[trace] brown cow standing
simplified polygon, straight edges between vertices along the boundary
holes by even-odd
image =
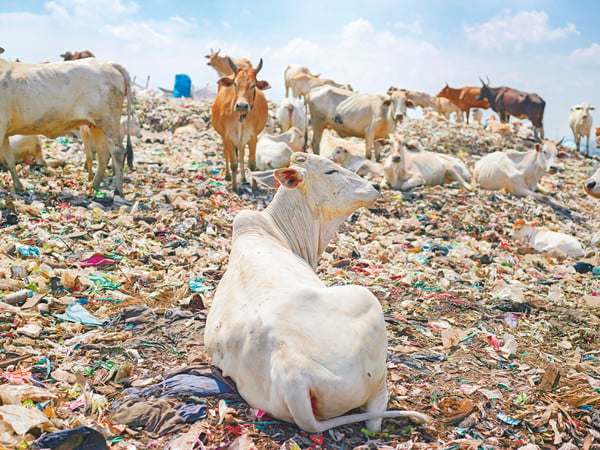
[[[63,54],[60,55],[63,59],[65,61],[75,60],[87,58],[91,57],[95,57],[95,55],[91,52],[87,50],[84,50],[86,51],[72,53],[68,51]]]
[[[232,76],[222,77],[218,82],[219,86],[217,96],[212,106],[211,119],[213,127],[222,136],[226,163],[225,172],[226,180],[231,180],[233,190],[237,192],[237,178],[238,160],[241,168],[242,181],[246,181],[244,156],[246,144],[249,148],[249,170],[256,170],[256,154],[257,136],[265,127],[268,117],[268,105],[263,90],[270,88],[269,82],[263,81],[257,81],[256,76],[261,69],[263,63],[261,58],[257,68],[238,68],[230,58],[229,64],[233,72]],[[253,189],[255,185],[253,181]]]
[[[437,97],[443,97],[448,99],[453,103],[460,108],[462,112],[466,113],[467,124],[471,107],[472,108],[480,108],[487,109],[491,107],[487,100],[476,100],[480,92],[480,87],[467,86],[460,88],[452,88],[446,83],[445,87],[437,94]]]

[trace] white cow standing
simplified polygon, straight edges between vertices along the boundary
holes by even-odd
[[[126,153],[121,141],[120,120],[124,97],[128,99],[128,116],[130,116],[133,99],[130,76],[125,68],[119,64],[94,58],[86,58],[81,60],[40,64],[29,64],[13,62],[0,59],[0,155],[0,162],[11,172],[15,190],[23,191],[15,166],[15,158],[7,137],[17,134],[42,134],[50,138],[55,138],[82,125],[94,125],[93,138],[97,146],[99,165],[92,184],[99,189],[109,159],[112,155],[115,175],[115,194],[123,195],[123,166]],[[128,134],[127,145],[127,158],[132,157],[131,142]]]
[[[396,135],[395,135],[391,137],[393,148],[391,153],[386,159],[383,165],[384,176],[387,187],[394,189],[407,190],[420,186],[431,186],[438,185],[457,180],[463,188],[470,190],[473,189],[468,182],[472,176],[463,162],[457,158],[447,155],[423,150],[417,151],[408,151]]]
[[[589,156],[589,143],[593,120],[591,113],[595,108],[591,107],[589,103],[585,102],[579,105],[576,105],[570,108],[569,121],[569,126],[573,133],[576,146],[578,151],[580,150],[580,144],[581,140],[585,135],[586,139],[586,155]]]
[[[313,138],[312,145],[314,154],[319,154],[321,137],[326,126],[330,126],[342,137],[356,136],[365,139],[365,157],[371,160],[373,155],[377,161],[379,157],[377,150],[373,153],[375,139],[385,139],[395,130],[397,122],[401,122],[405,116],[407,108],[415,105],[407,99],[404,91],[394,91],[390,95],[360,94],[329,86],[321,86],[309,92],[308,101],[313,129]]]
[[[304,103],[296,98],[285,98],[276,111],[276,120],[283,132],[288,130],[293,127],[296,127],[304,133],[307,124],[307,120]]]
[[[424,414],[408,411],[387,411],[386,367],[387,340],[384,317],[378,300],[367,288],[355,285],[327,287],[315,273],[318,259],[341,223],[357,208],[372,204],[380,194],[374,185],[323,157],[302,153],[293,153],[289,168],[254,174],[267,184],[280,186],[269,206],[261,212],[247,210],[239,213],[234,220],[232,248],[228,267],[218,286],[206,322],[205,343],[215,365],[235,381],[240,394],[251,406],[265,411],[272,417],[294,423],[307,432],[320,432],[336,426],[366,420],[368,429],[380,430],[382,417],[409,417],[422,422],[428,419]],[[349,410],[366,405],[367,412],[338,417]]]
[[[503,190],[518,196],[532,196],[536,199],[546,201],[545,193],[538,186],[538,182],[545,173],[556,171],[557,146],[563,141],[557,142],[547,140],[541,145],[536,142],[535,149],[525,152],[520,152],[512,150],[504,152],[494,152],[486,155],[474,165],[474,178],[484,189]]]

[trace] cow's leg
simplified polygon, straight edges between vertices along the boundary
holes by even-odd
[[[123,196],[123,188],[124,168],[126,152],[121,140],[119,139],[117,134],[117,138],[107,138],[107,142],[111,153],[113,163],[112,163],[115,181],[115,195]]]
[[[238,150],[234,143],[229,143],[230,166],[231,174],[232,191],[237,192],[238,187],[237,184],[238,160]],[[226,151],[227,154],[227,148]]]
[[[241,179],[242,183],[246,182],[245,165],[245,157],[246,147],[247,143],[243,143],[243,144],[238,146],[237,149],[237,155],[240,169]]]
[[[425,179],[420,175],[413,175],[412,177],[402,183],[399,190],[404,191],[409,190],[419,186],[424,186],[425,184]]]
[[[589,157],[589,140],[590,134],[589,131],[586,137],[586,153]]]
[[[92,131],[91,130],[93,125],[84,125],[80,127],[80,133],[81,139],[84,147],[85,159],[86,157],[85,167],[88,173],[88,181],[92,182],[93,176],[93,161],[94,155]]]
[[[368,127],[365,131],[365,156],[368,160],[372,160],[373,156],[374,156],[373,152],[374,142],[374,129]],[[374,160],[377,161],[377,159]]]
[[[324,128],[324,124],[320,121],[315,119],[313,114],[312,121],[313,119],[313,135],[312,144],[313,154],[320,154],[320,143],[322,135]]]
[[[445,176],[450,178],[450,179],[458,181],[460,185],[464,188],[468,190],[472,190],[473,189],[471,185],[463,178],[459,171],[452,167],[450,167],[447,171]]]
[[[14,188],[16,192],[22,192],[24,189],[22,184],[18,176],[13,150],[9,142],[8,136],[3,136],[0,133],[0,142],[2,142],[0,150],[0,161],[6,168],[11,174],[13,181]]]
[[[578,152],[580,151],[580,147],[581,135],[578,133],[576,133],[575,136],[575,143],[577,151]]]
[[[250,171],[256,171],[256,155],[257,137],[254,133],[250,138],[248,144],[248,149],[249,153],[248,157],[249,163],[249,167]],[[255,191],[257,186],[256,180],[252,177],[252,190]]]
[[[469,118],[470,112],[470,108],[467,108],[465,112],[464,110],[463,113],[466,113],[466,123],[469,124]]]
[[[387,408],[388,398],[387,386],[384,377],[383,382],[381,387],[374,397],[369,400],[366,406],[366,411],[370,413],[374,412],[379,413],[385,412]],[[379,432],[381,429],[382,418],[375,418],[377,419],[366,420],[366,428],[371,431]]]

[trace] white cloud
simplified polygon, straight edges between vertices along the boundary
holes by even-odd
[[[422,29],[422,24],[423,26],[422,20],[418,19],[416,19],[412,22],[406,23],[402,22],[398,22],[394,24],[394,28],[402,30],[405,30],[413,34],[418,34],[418,35],[422,34],[423,30]]]
[[[143,43],[148,44],[152,47],[165,48],[174,42],[174,38],[166,34],[157,32],[149,23],[128,23],[126,24],[117,26],[107,25],[106,29],[109,33],[118,38],[133,43],[141,44]]]
[[[577,61],[585,62],[589,62],[597,64],[600,64],[600,45],[597,43],[592,43],[590,47],[577,49],[571,53],[571,57]]]
[[[125,2],[121,0],[54,0],[44,4],[48,10],[61,13],[65,12],[75,17],[113,17],[126,15],[134,13],[138,11],[139,5],[133,1]]]
[[[538,43],[565,38],[572,34],[580,34],[574,24],[569,23],[565,28],[553,28],[549,26],[547,13],[543,11],[521,11],[511,16],[510,10],[505,10],[502,14],[493,18],[487,22],[471,26],[465,25],[464,30],[466,38],[470,41],[483,48],[503,49],[508,45],[514,46],[515,50],[521,50],[525,43]]]
[[[225,28],[230,29],[231,29],[231,24],[228,22],[223,20],[222,22],[221,20],[221,23]]]

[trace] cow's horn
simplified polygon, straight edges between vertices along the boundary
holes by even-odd
[[[234,73],[237,73],[238,68],[237,67],[230,57],[227,57],[228,61],[229,64],[231,69],[232,69]]]
[[[490,83],[489,77],[486,75],[487,83],[488,86]]]
[[[558,142],[556,145],[559,146],[561,145],[564,139],[564,135]]]
[[[216,53],[219,54],[221,50],[220,48],[219,48]]]
[[[260,60],[256,69],[256,72],[254,73],[258,74],[262,67],[263,63],[263,61],[261,57]]]
[[[485,82],[483,81],[481,77],[479,77],[480,80],[483,85],[485,86]]]
[[[214,52],[212,46],[210,49],[210,53],[213,53]]]

